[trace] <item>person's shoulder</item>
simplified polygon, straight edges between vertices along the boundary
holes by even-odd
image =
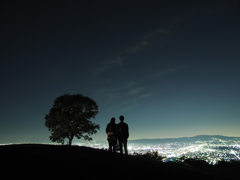
[[[124,126],[128,126],[128,124],[124,122],[120,122],[122,123],[119,123],[119,125]]]
[[[107,126],[108,127],[112,126],[112,124],[110,123],[108,123]]]
[[[123,126],[121,125],[125,123],[121,122],[117,124],[118,127]]]

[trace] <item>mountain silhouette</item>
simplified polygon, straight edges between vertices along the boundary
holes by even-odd
[[[171,138],[166,138],[148,139],[143,139],[129,140],[130,143],[167,143],[180,142],[184,142],[201,141],[207,141],[215,139],[228,140],[232,140],[239,141],[240,139],[240,137],[231,137],[219,135],[196,135],[198,136],[189,137]]]

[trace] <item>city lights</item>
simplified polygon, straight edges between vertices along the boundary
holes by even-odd
[[[150,152],[156,152],[157,150],[159,156],[163,157],[164,161],[166,162],[170,161],[174,161],[174,159],[182,160],[190,158],[196,159],[203,160],[210,164],[214,165],[219,161],[223,161],[239,160],[240,152],[240,141],[225,140],[217,139],[211,139],[213,140],[205,141],[179,142],[169,143],[158,144],[136,143],[129,143],[128,146],[129,154],[133,155],[134,153],[143,154]],[[108,148],[107,142],[102,142],[94,143],[80,144],[82,145],[89,146],[93,148],[104,149]]]

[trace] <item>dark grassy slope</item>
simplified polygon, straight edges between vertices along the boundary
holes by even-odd
[[[16,179],[23,178],[28,179],[36,178],[61,179],[65,178],[80,179],[95,179],[100,178],[123,179],[174,179],[178,178],[191,179],[240,179],[238,178],[234,178],[234,175],[238,169],[230,169],[213,167],[213,166],[205,168],[191,168],[169,163],[163,163],[147,160],[143,158],[134,156],[124,156],[122,157],[118,154],[114,157],[110,155],[107,151],[89,148],[88,147],[68,146],[40,145],[30,144],[28,145],[16,145],[0,146],[1,170],[0,179]]]

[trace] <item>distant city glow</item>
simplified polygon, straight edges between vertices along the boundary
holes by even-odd
[[[134,153],[143,154],[148,152],[152,152],[157,151],[159,156],[164,157],[164,161],[166,162],[170,161],[174,161],[173,158],[179,158],[184,157],[184,159],[191,158],[204,160],[208,163],[214,165],[219,161],[225,160],[223,161],[239,160],[240,150],[240,141],[222,140],[218,139],[218,143],[216,139],[211,141],[200,141],[184,143],[182,142],[158,144],[149,144],[137,143],[139,144],[134,143],[134,144],[130,143],[128,146],[129,154],[133,155]],[[104,149],[109,149],[106,141],[101,143],[94,143],[80,144],[82,145],[86,145],[93,148]]]
[[[235,160],[239,161],[240,151],[240,141],[226,140],[216,139],[206,141],[199,141],[185,142],[163,143],[128,143],[128,150],[130,155],[134,155],[136,154],[143,155],[149,152],[157,152],[159,156],[163,158],[163,162],[176,161],[182,161],[189,158],[203,160],[210,164],[214,165],[221,161],[228,161]],[[108,145],[107,141],[102,141],[100,142],[95,142],[75,143],[74,146],[84,146],[93,148],[97,149],[101,149],[108,150]],[[9,144],[0,144],[0,146],[18,144],[18,145],[25,144],[42,144],[57,145],[61,145],[54,143],[13,143]]]

